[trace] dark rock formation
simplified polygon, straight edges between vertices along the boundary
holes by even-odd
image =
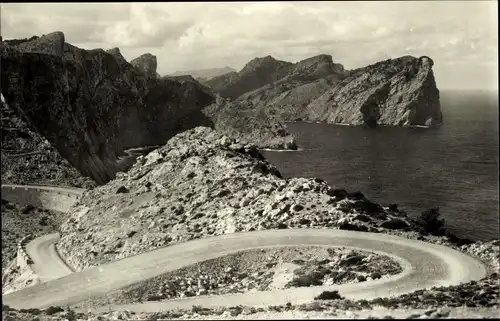
[[[65,159],[59,153],[47,140],[36,132],[30,129],[24,121],[19,117],[15,113],[3,100],[2,94],[1,111],[2,128],[1,135],[1,142],[2,146],[1,157],[1,184],[18,184],[27,185],[36,184],[91,188],[97,185],[89,179],[84,177]]]
[[[149,53],[146,53],[132,60],[130,63],[133,66],[138,70],[149,78],[152,79],[157,78],[157,72],[156,74],[157,64],[157,57]]]
[[[1,80],[2,92],[9,105],[37,132],[48,139],[67,160],[85,176],[89,176],[99,183],[103,183],[113,178],[118,169],[116,163],[117,153],[129,147],[164,144],[174,134],[187,128],[212,124],[201,112],[201,108],[213,102],[214,97],[209,90],[193,80],[180,81],[166,77],[156,79],[156,59],[151,55],[144,55],[135,60],[133,65],[127,62],[116,48],[107,52],[101,49],[83,50],[64,42],[64,34],[56,32],[32,41],[13,46],[3,44],[1,50]]]

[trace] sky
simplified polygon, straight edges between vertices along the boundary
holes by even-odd
[[[342,63],[346,69],[358,68],[382,60],[408,55],[418,56],[427,55],[434,60],[434,71],[439,89],[480,89],[489,90],[498,89],[498,1],[372,1],[256,2],[86,3],[1,3],[1,33],[4,39],[23,38],[59,31],[64,32],[67,42],[85,49],[119,47],[125,58],[129,61],[147,52],[157,56],[159,72],[162,76],[176,71],[223,67],[227,66],[240,70],[250,59],[270,55],[278,59],[294,62],[319,54],[330,54],[335,62]]]

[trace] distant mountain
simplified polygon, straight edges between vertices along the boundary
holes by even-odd
[[[215,77],[225,74],[235,72],[236,70],[232,68],[225,66],[227,67],[220,68],[216,68],[196,70],[177,71],[169,75],[170,76],[178,76],[189,75],[198,80],[206,81]]]

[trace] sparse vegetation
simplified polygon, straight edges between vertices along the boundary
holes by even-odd
[[[439,236],[443,235],[445,231],[444,228],[445,220],[440,218],[440,213],[438,207],[434,208],[431,208],[422,212],[418,220],[418,222],[422,229],[422,232],[426,234],[430,234],[434,235]]]

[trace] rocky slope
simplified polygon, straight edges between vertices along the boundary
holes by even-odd
[[[150,313],[138,313],[126,311],[114,311],[97,314],[76,312],[68,308],[55,307],[44,310],[33,309],[21,310],[15,310],[6,306],[2,306],[2,320],[7,321],[61,321],[65,320],[82,321],[123,320],[170,320],[174,319],[185,320],[204,320],[208,319],[217,320],[273,320],[296,319],[404,319],[476,319],[485,318],[489,319],[496,318],[500,312],[500,308],[476,308],[462,307],[458,308],[406,309],[393,309],[378,307],[360,309],[354,308],[342,309],[333,304],[324,309],[317,305],[311,307],[305,306],[290,306],[262,308],[234,307],[211,310],[194,306],[191,310],[185,310]]]
[[[359,192],[351,193],[331,187],[321,180],[300,178],[283,179],[275,167],[267,162],[258,152],[255,145],[244,145],[209,128],[199,127],[175,136],[164,146],[143,157],[126,173],[120,173],[115,180],[88,192],[70,214],[69,218],[61,227],[62,237],[57,247],[64,258],[78,271],[92,265],[114,260],[169,244],[210,235],[274,228],[305,227],[326,227],[378,232],[405,231],[415,239],[421,235],[411,230],[417,230],[422,226],[394,206],[384,207],[369,201]]]
[[[194,126],[212,124],[201,112],[201,108],[215,101],[212,93],[194,80],[179,80],[168,78],[156,78],[156,59],[151,55],[141,56],[130,64],[123,57],[117,48],[107,51],[100,49],[84,50],[66,43],[60,31],[33,40],[11,45],[1,43],[1,61],[2,93],[10,107],[27,122],[29,126],[49,141],[60,153],[67,160],[85,176],[89,176],[98,183],[105,183],[116,174],[116,154],[129,147],[163,144],[175,133]]]
[[[412,225],[409,218],[398,212],[370,202],[359,193],[349,194],[341,190],[337,191],[320,180],[299,178],[283,179],[275,167],[265,161],[254,145],[243,145],[209,128],[199,127],[175,136],[164,146],[143,157],[125,174],[119,174],[116,179],[105,185],[88,192],[61,227],[62,237],[58,244],[59,253],[78,271],[92,265],[111,261],[169,244],[210,235],[274,228],[282,228],[306,226],[353,228],[364,230],[376,230],[390,228],[394,225],[393,220],[397,219],[400,227]],[[118,210],[115,204],[122,204]]]
[[[215,103],[203,109],[203,113],[212,120],[216,130],[229,136],[234,137],[246,142],[256,144],[259,148],[266,149],[273,149],[282,150],[286,149],[293,150],[297,150],[297,144],[294,138],[287,130],[284,123],[270,117],[263,111],[259,113],[255,111],[252,105],[244,101],[233,101],[218,96]]]
[[[47,140],[31,129],[28,126],[8,105],[3,102],[3,95],[0,109],[2,122],[1,141],[2,145],[1,156],[1,184],[24,184],[28,185],[33,184],[52,185],[73,187],[92,188],[96,186],[95,182],[88,178],[84,177],[65,159],[60,154]]]
[[[43,209],[26,206],[21,207],[2,199],[1,210],[2,214],[2,269],[4,270],[8,263],[16,258],[17,243],[24,237],[29,234],[39,236],[57,231],[62,219],[62,214]]]
[[[401,265],[389,257],[370,252],[347,250],[349,249],[303,246],[301,247],[285,247],[245,251],[206,261],[165,274],[114,292],[108,293],[103,297],[95,297],[77,305],[81,307],[88,307],[94,305],[101,306],[103,301],[112,304],[121,304],[150,301],[154,301],[204,295],[218,295],[230,293],[240,293],[297,287],[307,287],[311,285],[357,283],[401,273]]]

